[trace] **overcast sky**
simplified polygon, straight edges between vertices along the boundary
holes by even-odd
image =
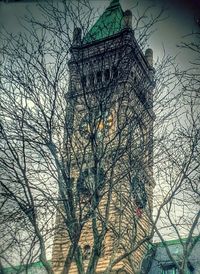
[[[166,10],[164,16],[168,18],[159,23],[156,27],[155,32],[152,36],[147,47],[151,47],[154,52],[154,60],[158,57],[162,55],[163,47],[165,48],[166,53],[174,56],[175,55],[179,54],[178,61],[186,66],[187,62],[194,57],[190,52],[181,52],[177,47],[178,44],[185,39],[184,36],[192,32],[200,31],[200,26],[197,22],[200,17],[200,0],[190,0],[186,1],[180,0],[139,0],[139,6],[140,10],[141,10],[151,5],[154,5],[153,12],[158,12],[161,7],[165,6]],[[26,7],[27,7],[39,16],[35,3],[27,1],[19,3],[6,3],[0,2],[0,23],[11,32],[15,33],[21,30],[21,27],[18,21],[18,18],[23,16],[26,12]],[[102,13],[104,9],[108,6],[110,1],[106,0],[91,0],[92,6],[98,9],[100,14]],[[136,4],[136,0],[120,0],[123,10],[130,9]]]
[[[139,7],[141,10],[149,6],[154,5],[151,11],[157,12],[163,6],[166,8],[164,17],[169,17],[157,25],[155,33],[151,37],[149,45],[154,51],[155,58],[161,54],[164,46],[167,53],[172,55],[176,55],[180,50],[175,46],[183,40],[183,36],[190,33],[194,31],[200,30],[200,22],[198,26],[197,20],[200,20],[200,0],[139,0]],[[37,12],[34,1],[27,0],[21,2],[13,3],[15,2],[5,3],[0,0],[0,24],[4,25],[9,31],[16,32],[20,30],[20,27],[17,20],[18,17],[23,16],[27,7],[36,12]],[[104,8],[109,5],[110,0],[91,0],[92,6],[99,9],[99,13],[103,12]],[[132,0],[120,0],[121,5],[124,10],[132,8],[138,1]],[[184,59],[188,60],[189,52],[185,58],[185,53],[179,60],[185,62]]]

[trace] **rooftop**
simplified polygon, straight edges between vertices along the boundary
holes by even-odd
[[[124,13],[119,2],[119,0],[112,0],[110,4],[96,22],[85,36],[83,39],[83,43],[90,43],[95,41],[100,40],[113,35],[119,32],[123,29],[123,21]]]

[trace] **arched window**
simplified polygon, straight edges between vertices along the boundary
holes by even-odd
[[[93,86],[94,84],[94,74],[92,72],[89,76],[89,82],[90,86]]]
[[[91,253],[91,249],[90,244],[89,246],[88,244],[84,246],[83,249],[83,258],[84,260],[88,260],[90,257]]]
[[[110,79],[110,70],[108,69],[107,68],[104,72],[104,77],[105,81],[109,81]]]
[[[97,71],[96,78],[97,76],[97,83],[101,83],[102,81],[102,72],[101,71]]]
[[[112,69],[113,79],[114,77],[114,79],[118,77],[118,71],[117,67],[114,66]]]
[[[84,87],[82,88],[86,87],[87,83],[87,79],[85,75],[84,74],[81,78],[82,87]]]
[[[87,196],[92,194],[96,191],[98,190],[99,192],[104,186],[104,179],[105,177],[103,168],[98,169],[97,180],[99,180],[95,182],[95,173],[96,171],[94,167],[91,168],[87,168],[82,171],[78,179],[77,180],[77,190],[78,190],[80,194]]]
[[[145,187],[145,182],[140,180],[139,179],[137,176],[134,176],[131,181],[131,185],[136,204],[138,208],[142,209],[146,207],[147,203],[147,195]]]
[[[136,75],[134,78],[134,84],[136,85],[138,83],[138,79]]]

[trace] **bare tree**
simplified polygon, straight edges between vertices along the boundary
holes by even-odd
[[[94,45],[93,50],[98,57],[95,62],[87,62],[84,50],[79,49],[95,38],[86,34],[95,18],[93,11],[88,1],[70,3],[63,1],[39,5],[45,21],[40,21],[29,15],[29,27],[25,27],[26,32],[16,35],[3,34],[4,42],[2,49],[1,92],[0,112],[1,126],[0,168],[1,206],[2,212],[1,229],[4,240],[4,245],[0,252],[2,262],[8,261],[8,255],[11,249],[22,253],[20,263],[27,266],[37,258],[43,263],[47,273],[54,273],[54,269],[62,273],[68,273],[74,267],[81,273],[95,273],[97,266],[102,264],[102,258],[108,254],[103,273],[110,273],[116,267],[127,270],[123,260],[128,260],[129,272],[135,273],[141,268],[139,264],[155,231],[164,243],[163,234],[159,233],[158,224],[162,211],[166,212],[171,225],[176,231],[176,226],[171,215],[171,207],[177,195],[189,185],[196,189],[194,173],[198,167],[192,169],[196,153],[198,132],[194,133],[195,125],[189,132],[185,132],[180,117],[180,94],[170,93],[176,89],[178,84],[174,60],[167,56],[157,65],[156,76],[147,52],[148,63],[140,49],[130,29],[130,12],[126,12],[120,34],[112,45]],[[155,100],[154,107],[158,118],[154,123],[156,152],[154,157],[155,173],[158,183],[165,180],[167,190],[161,188],[163,196],[162,202],[156,205],[156,218],[152,212],[152,195],[154,186],[153,173],[153,149],[152,145],[154,113],[153,108],[153,95]],[[143,48],[153,25],[160,20],[160,14],[146,22],[144,14],[136,19],[135,32]],[[46,253],[54,233],[55,239],[52,267],[49,263]],[[191,237],[196,226],[195,220],[187,226]],[[176,121],[177,132],[168,124]],[[101,25],[103,31],[110,31],[109,26]],[[140,65],[134,60],[135,56],[140,57]],[[135,46],[134,52],[129,44],[130,40]],[[189,148],[186,139],[192,136]],[[163,86],[170,88],[163,93]],[[152,92],[156,82],[155,94]],[[180,161],[176,161],[177,155]],[[187,261],[186,256],[183,265]],[[176,261],[177,267],[181,268]]]
[[[154,131],[155,135],[154,143],[155,147],[155,158],[158,162],[154,166],[154,174],[157,185],[157,191],[154,192],[154,201],[156,210],[154,212],[157,216],[154,220],[155,228],[155,232],[158,238],[163,244],[166,250],[167,255],[171,261],[180,273],[187,273],[190,262],[192,252],[199,239],[199,220],[200,216],[199,205],[199,160],[198,158],[200,141],[199,128],[200,123],[199,116],[199,72],[198,53],[199,41],[195,38],[195,42],[183,43],[181,48],[193,49],[197,54],[197,60],[188,64],[188,68],[181,69],[175,66],[174,74],[176,78],[177,86],[175,92],[179,93],[178,97],[174,97],[176,101],[168,106],[173,114],[169,120],[165,118],[162,126],[162,130]],[[165,241],[171,238],[178,239],[180,243],[180,254],[174,254],[170,249]],[[157,142],[161,143],[158,146]]]

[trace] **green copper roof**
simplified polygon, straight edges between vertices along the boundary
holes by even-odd
[[[123,28],[122,24],[123,16],[123,11],[119,2],[119,0],[112,0],[109,6],[100,17],[85,36],[83,39],[83,43],[88,43],[105,38],[117,33]]]

